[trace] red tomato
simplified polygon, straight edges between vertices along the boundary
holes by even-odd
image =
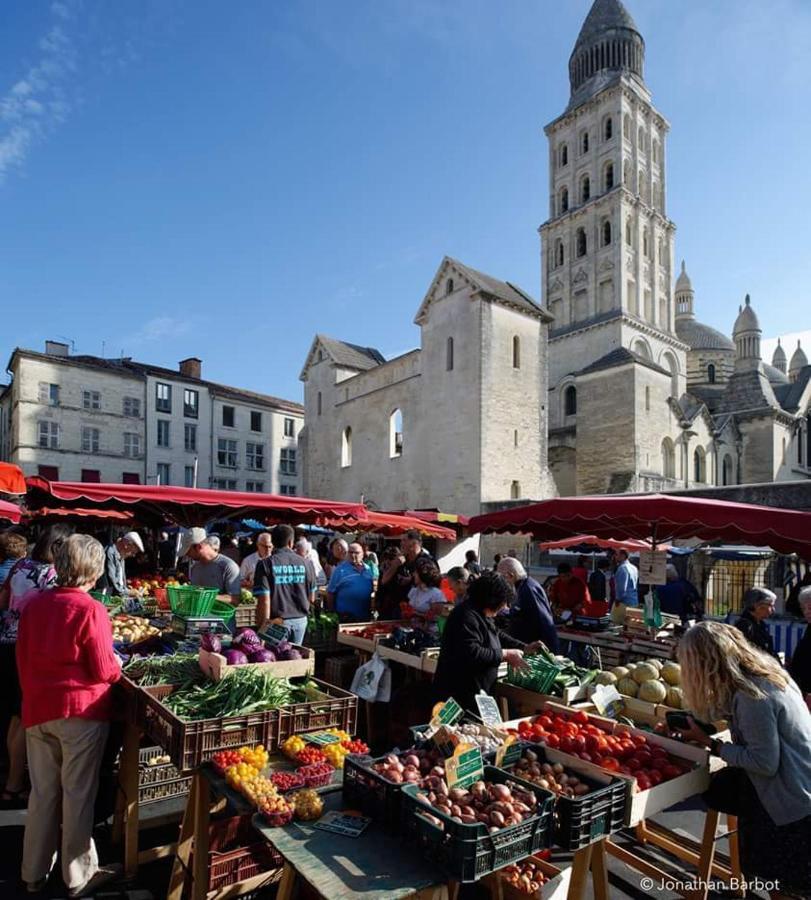
[[[592,761],[595,765],[599,766],[603,766],[604,757],[603,757],[599,755],[593,755],[592,757]]]
[[[575,745],[575,749],[580,752],[586,750],[587,743],[586,738],[582,735],[576,735],[573,739]]]
[[[669,764],[662,769],[662,773],[664,780],[669,780],[678,777],[682,774],[682,770],[678,766],[671,764]]]
[[[553,723],[551,718],[547,715],[541,715],[535,720],[535,724],[547,731],[551,729]]]
[[[626,768],[632,772],[638,771],[641,767],[639,762],[636,758],[632,757],[626,761],[624,768]]]
[[[665,769],[670,767],[669,761],[665,758],[659,757],[654,756],[651,764],[652,768],[662,773]]]
[[[619,772],[626,775],[631,775],[633,774],[631,770],[626,766],[625,765],[621,765],[619,769]]]
[[[614,757],[609,756],[603,758],[602,767],[610,771],[619,771],[620,765],[619,761]]]
[[[546,731],[538,725],[532,726],[531,732],[529,732],[534,740],[541,740],[546,735]]]
[[[636,746],[642,746],[647,744],[647,740],[643,735],[636,733],[631,733],[629,736],[630,738]]]
[[[663,747],[659,745],[653,745],[650,747],[650,751],[654,757],[667,757],[667,750]]]
[[[581,752],[580,754],[580,758],[584,760],[584,761],[591,762],[593,761],[592,756],[587,752]]]
[[[648,778],[652,786],[658,785],[662,782],[663,778],[662,773],[655,769],[648,773]]]
[[[625,756],[632,754],[636,748],[636,745],[632,741],[628,740],[624,740],[620,742],[621,753]]]
[[[636,779],[638,790],[642,791],[649,790],[651,786],[651,783],[647,777],[642,775],[637,775]]]
[[[599,735],[603,733],[598,727],[591,723],[585,726],[585,732],[590,735]]]
[[[576,711],[572,717],[572,721],[578,724],[585,725],[589,724],[589,720],[588,716],[585,712],[581,711]]]
[[[554,748],[558,748],[560,744],[560,739],[558,735],[554,733],[551,733],[547,735],[545,742],[547,747]]]
[[[638,750],[632,755],[639,763],[641,768],[646,768],[650,766],[653,758],[651,754],[644,750]]]
[[[565,753],[573,753],[576,749],[573,738],[569,736],[563,736],[560,741],[560,750]]]

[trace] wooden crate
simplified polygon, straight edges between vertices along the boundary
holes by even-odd
[[[291,645],[301,652],[302,659],[296,660],[285,660],[263,663],[249,663],[250,668],[269,672],[273,677],[284,678],[312,675],[315,668],[315,653],[311,649],[298,645]],[[230,674],[237,668],[245,668],[245,666],[236,667],[227,665],[226,659],[222,654],[210,652],[201,648],[199,652],[199,662],[201,670],[214,681],[219,681]]]

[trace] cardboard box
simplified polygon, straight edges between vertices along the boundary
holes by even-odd
[[[301,652],[302,658],[298,660],[285,660],[274,662],[246,664],[253,669],[268,671],[273,677],[284,678],[313,675],[315,666],[315,655],[311,649],[297,645],[291,645]],[[219,681],[226,677],[238,668],[245,668],[245,666],[229,666],[222,654],[210,652],[201,648],[199,652],[199,662],[201,670],[214,681]]]
[[[562,870],[546,860],[541,859],[537,856],[529,857],[536,866],[549,880],[544,883],[538,891],[533,894],[527,894],[519,891],[511,885],[507,883],[503,876],[496,873],[495,877],[501,878],[502,882],[501,888],[504,900],[540,900],[567,900],[572,871],[571,867]]]

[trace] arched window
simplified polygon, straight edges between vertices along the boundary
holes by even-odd
[[[512,365],[514,369],[519,369],[521,364],[520,351],[520,339],[517,335],[512,338]]]
[[[446,295],[451,294],[454,290],[454,282],[452,278],[449,278],[446,283]]]
[[[586,202],[590,199],[590,178],[586,174],[581,180],[580,200],[582,204]]]
[[[626,220],[626,228],[625,232],[626,238],[626,244],[631,247],[633,242],[632,237],[632,224],[630,218]]]
[[[638,148],[640,153],[644,152],[646,144],[645,141],[645,134],[644,129],[641,125],[638,130]]]
[[[520,482],[516,480],[511,481],[510,496],[511,499],[516,500],[521,498],[521,489]]]
[[[633,342],[631,350],[646,360],[652,360],[652,355],[650,347],[646,340],[642,337],[638,337]]]
[[[454,367],[454,341],[453,337],[448,337],[446,343],[446,371],[452,371]]]
[[[679,371],[677,359],[672,352],[668,351],[661,356],[660,364],[670,372],[671,378],[671,395],[675,398],[679,398]]]
[[[722,485],[731,485],[733,482],[733,466],[731,457],[729,455],[725,455],[722,462]]]
[[[623,164],[623,182],[630,191],[631,188],[631,172],[630,163],[627,159]]]
[[[665,478],[675,479],[675,447],[673,442],[670,437],[665,437],[661,444],[662,466],[662,473]]]
[[[602,246],[607,246],[611,244],[612,240],[612,232],[611,223],[609,220],[605,220],[602,225],[601,232],[601,238]]]
[[[560,152],[560,166],[565,167],[568,163],[568,147],[566,143],[561,145]]]
[[[322,413],[322,395],[320,391],[317,394],[317,414],[319,417]]]
[[[709,364],[707,368],[707,377],[709,384],[716,384],[716,369],[714,364]]]
[[[342,436],[341,459],[342,467],[350,467],[352,464],[352,430],[350,426],[347,426],[343,431]]]
[[[565,187],[561,188],[559,202],[559,209],[560,213],[568,212],[569,206],[569,195],[568,188],[564,186]]]
[[[652,159],[654,163],[658,163],[659,159],[659,142],[655,139],[652,143]]]
[[[581,153],[586,154],[589,149],[589,136],[588,131],[584,131],[581,135]]]
[[[403,449],[403,419],[401,410],[398,408],[391,413],[389,421],[389,432],[390,458],[401,457]]]
[[[607,117],[604,122],[604,140],[609,141],[613,136],[613,120],[611,117]]]
[[[555,267],[559,267],[564,265],[565,257],[564,245],[562,240],[558,238],[555,243],[554,258]]]
[[[564,396],[564,416],[574,416],[577,412],[577,391],[575,385],[570,385],[565,389]]]
[[[577,257],[582,257],[586,255],[587,251],[587,242],[585,230],[582,228],[578,228],[576,234],[576,253]]]
[[[609,191],[613,189],[614,185],[614,167],[612,162],[608,162],[605,167],[604,172],[604,190]]]
[[[702,447],[698,447],[694,452],[693,458],[694,478],[693,480],[697,483],[704,483],[706,480],[706,459],[704,450]]]

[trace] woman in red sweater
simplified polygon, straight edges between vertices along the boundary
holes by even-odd
[[[87,594],[103,571],[105,553],[100,543],[88,535],[71,535],[54,550],[58,586],[34,595],[27,603],[20,617],[17,642],[17,662],[22,692],[22,724],[25,729],[31,787],[24,840],[22,876],[31,894],[43,890],[56,858],[61,823],[62,875],[70,897],[84,896],[118,873],[112,869],[100,869],[93,839],[93,809],[99,781],[99,773],[112,711],[112,685],[120,676],[120,666],[113,652],[111,627],[105,607]]]

